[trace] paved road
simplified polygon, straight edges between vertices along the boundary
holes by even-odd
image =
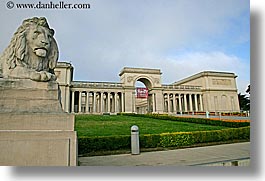
[[[145,152],[139,155],[123,154],[119,155],[103,156],[83,157],[79,157],[80,166],[160,166],[164,165],[171,166],[187,166],[206,165],[213,166],[211,165],[222,166],[228,166],[232,165],[245,166],[250,166],[250,142],[243,142],[245,143],[228,144],[213,146],[202,147],[182,149],[172,150],[167,151]]]

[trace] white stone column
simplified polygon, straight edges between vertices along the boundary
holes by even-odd
[[[187,112],[188,111],[187,106],[187,101],[186,94],[184,94],[184,108],[185,108],[184,112]]]
[[[86,99],[86,111],[84,112],[88,113],[89,111],[89,92],[86,92],[86,96],[87,94]]]
[[[93,92],[93,113],[96,113],[96,92]]]
[[[194,94],[195,104],[195,111],[197,112],[198,111],[198,107],[197,94]]]
[[[155,93],[153,93],[152,96],[152,100],[153,108],[153,112],[156,112],[156,104],[155,97]]]
[[[192,94],[189,94],[189,107],[190,111],[193,111],[192,100]]]
[[[115,91],[114,95],[115,99],[114,97],[114,112],[117,112],[117,93]]]
[[[66,93],[65,101],[65,105],[64,110],[69,113],[70,111],[70,89],[68,84],[66,87],[66,91],[65,95]]]
[[[163,94],[163,112],[166,112],[166,96],[167,95]]]
[[[117,111],[115,112],[121,112],[121,98],[119,92],[117,94],[117,109],[116,107]]]
[[[203,111],[203,107],[202,94],[199,94],[200,106],[200,111]]]
[[[99,104],[100,106],[100,93],[99,92],[95,94],[96,96],[96,105],[95,103],[96,108],[96,112],[97,114],[100,110],[98,109],[100,109]]]
[[[181,94],[179,94],[179,111],[182,112],[182,105]]]
[[[132,99],[132,112],[137,112],[134,110],[136,110],[135,106],[136,106],[135,102],[135,98],[136,96],[134,90],[132,93],[131,91]]]
[[[74,113],[74,101],[75,95],[75,91],[72,91],[72,101],[71,105],[72,103],[71,108],[71,112]]]
[[[108,110],[106,111],[110,113],[110,92],[108,92],[107,95],[107,108]]]
[[[115,103],[114,99],[115,97],[115,93],[111,93],[111,98],[112,96],[111,101],[111,107],[110,111],[113,112],[115,111]]]
[[[79,103],[78,112],[81,113],[82,99],[82,91],[79,91]]]
[[[170,113],[170,94],[168,92],[167,96],[168,100],[168,113]]]
[[[103,113],[104,109],[104,98],[103,97],[104,93],[102,92],[100,92],[100,113]]]
[[[122,108],[121,111],[124,112],[124,93],[121,92],[121,104]]]
[[[173,110],[172,110],[175,114],[177,112],[176,107],[176,97],[174,92],[173,97]]]

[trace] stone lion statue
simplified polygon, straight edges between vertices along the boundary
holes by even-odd
[[[57,63],[59,53],[57,44],[53,36],[54,34],[54,30],[49,28],[46,18],[42,17],[35,17],[28,19],[24,20],[21,26],[17,30],[14,34],[9,45],[0,57],[0,77],[9,78],[13,78],[30,79],[36,81],[44,81],[56,80],[56,77],[54,73],[54,69]]]

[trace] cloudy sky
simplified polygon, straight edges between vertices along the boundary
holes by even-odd
[[[245,93],[245,89],[250,82],[250,10],[249,0],[132,0],[64,0],[65,3],[90,3],[91,9],[46,10],[42,9],[21,9],[15,8],[9,9],[5,6],[9,0],[1,0],[0,5],[0,53],[7,47],[13,34],[24,19],[34,16],[46,16],[51,27],[56,31],[55,37],[58,43],[60,52],[59,60],[71,62],[75,68],[74,75],[74,80],[119,82],[119,72],[124,67],[135,67],[158,68],[162,70],[162,83],[168,84],[205,70],[234,72],[238,76],[237,81],[239,92]],[[13,0],[14,3],[39,3],[40,0]],[[58,3],[60,0],[41,0],[41,3]]]

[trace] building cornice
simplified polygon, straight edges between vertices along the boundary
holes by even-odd
[[[173,85],[180,85],[191,81],[202,77],[221,77],[234,78],[238,77],[233,73],[229,72],[225,72],[209,71],[204,71],[199,73],[198,73],[189,77],[183,79],[179,81],[173,83]]]
[[[159,70],[161,69],[157,69],[143,68],[138,68],[124,67],[121,71],[119,75],[120,76],[121,76],[125,73],[131,73],[144,74],[142,73],[147,74],[156,74],[160,75],[163,73]]]

